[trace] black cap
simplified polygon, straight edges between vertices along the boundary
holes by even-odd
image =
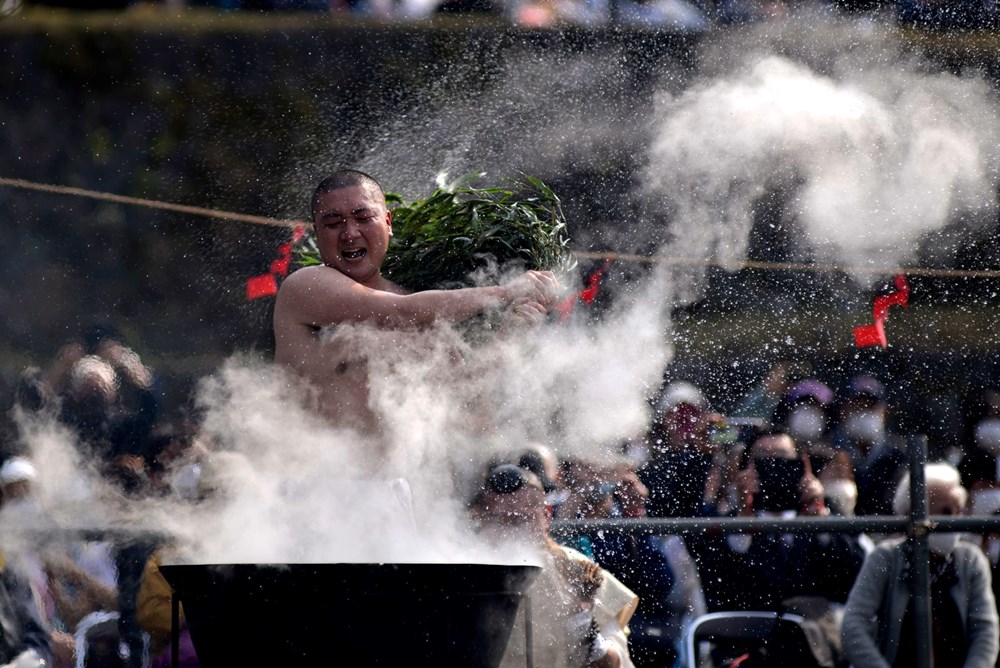
[[[486,487],[493,492],[501,494],[509,494],[517,491],[529,482],[525,470],[513,464],[501,464],[491,469],[486,480]]]

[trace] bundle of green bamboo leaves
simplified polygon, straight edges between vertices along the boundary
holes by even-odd
[[[461,287],[479,282],[475,277],[484,273],[497,275],[513,267],[567,273],[573,268],[574,262],[569,246],[570,240],[559,197],[538,178],[525,175],[519,180],[508,180],[503,187],[478,187],[474,185],[484,177],[483,172],[473,172],[446,185],[440,178],[436,189],[428,198],[405,204],[397,194],[387,193],[386,200],[393,213],[393,235],[383,265],[383,275],[409,290]],[[299,260],[303,265],[320,263],[314,239],[309,235],[300,250]]]

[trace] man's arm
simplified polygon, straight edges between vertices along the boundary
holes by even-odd
[[[275,320],[320,327],[347,322],[371,322],[383,328],[425,326],[437,321],[459,322],[493,309],[505,307],[520,299],[529,299],[547,306],[555,301],[558,283],[550,272],[529,271],[505,285],[451,290],[431,290],[408,294],[400,294],[367,288],[330,267],[310,267],[299,270],[286,279],[279,292],[275,308]]]

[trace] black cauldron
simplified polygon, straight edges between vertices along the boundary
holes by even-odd
[[[345,564],[297,564],[165,565],[160,568],[182,604],[192,642],[203,668],[229,668],[233,666],[450,666],[496,668],[503,657],[522,595],[540,570],[538,566],[481,564]]]

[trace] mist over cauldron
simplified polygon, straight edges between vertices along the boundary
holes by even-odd
[[[495,668],[502,659],[523,594],[541,569],[530,565],[414,563],[375,564],[333,563],[329,564],[285,564],[165,565],[160,568],[184,607],[185,618],[201,664],[207,668],[241,665],[322,665],[334,660],[339,664],[357,666],[450,665],[477,668]]]

